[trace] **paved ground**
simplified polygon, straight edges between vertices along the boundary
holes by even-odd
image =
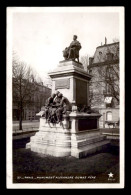
[[[34,129],[36,130],[36,127],[38,130],[39,125],[39,121],[37,120],[33,120],[35,121],[30,122],[32,121],[23,121],[22,124],[23,127],[23,131],[18,130],[19,126],[19,122],[17,121],[13,121],[13,126],[12,124],[13,128],[13,131],[16,132],[16,131],[21,132],[26,131],[30,131]],[[101,129],[101,132],[110,133],[115,133],[119,134],[119,128],[104,128],[106,129]]]
[[[106,133],[119,134],[119,128],[105,128],[101,129],[102,134],[103,133]]]
[[[23,120],[22,123],[25,124],[38,123],[39,123],[39,120],[31,120],[33,121],[27,120]],[[13,121],[13,125],[18,125],[19,123],[19,121]]]
[[[38,120],[36,121],[31,121],[33,122],[29,121],[23,121],[22,124],[23,130],[19,130],[19,122],[18,121],[14,121],[12,126],[13,130],[13,133],[17,133],[15,132],[19,133],[27,131],[30,131],[37,130],[39,126],[39,121]]]

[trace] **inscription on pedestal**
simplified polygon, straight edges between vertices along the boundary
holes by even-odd
[[[83,119],[79,119],[78,126],[79,131],[89,130],[93,129],[97,129],[97,119],[89,119],[91,120]]]
[[[67,89],[65,88],[69,89],[70,87],[70,79],[58,79],[60,80],[56,80],[55,83],[55,87],[56,91],[58,89]]]

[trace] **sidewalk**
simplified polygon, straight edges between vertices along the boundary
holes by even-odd
[[[12,124],[13,133],[20,133],[28,131],[33,131],[38,130],[39,126],[39,121],[37,121],[31,122],[27,121],[23,123],[22,121],[22,130],[19,130],[19,123]]]
[[[106,128],[108,129],[100,129],[101,133],[104,135],[106,135],[106,138],[112,140],[119,140],[120,136],[119,132],[119,128],[108,128],[110,129]]]
[[[17,128],[13,129],[13,132],[11,133],[15,134],[19,134],[27,132],[37,131],[39,128],[40,127],[31,127],[21,130],[17,129],[19,128],[15,129]]]
[[[119,128],[100,128],[100,131],[103,133],[115,134],[119,134]]]
[[[39,122],[39,120],[31,120],[33,121],[29,120],[23,120],[22,123],[28,123]],[[19,124],[19,121],[13,121],[13,124]]]

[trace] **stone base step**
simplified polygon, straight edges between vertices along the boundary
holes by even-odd
[[[57,157],[61,157],[70,156],[71,154],[71,149],[69,148],[64,148],[55,146],[55,147],[50,145],[46,145],[35,143],[31,143],[31,151],[47,155],[49,155]]]
[[[73,140],[71,140],[71,146],[73,147],[77,147],[77,148],[81,147],[91,144],[95,143],[94,144],[98,142],[102,141],[106,139],[106,136],[102,135],[98,135],[100,136],[96,136],[89,138],[75,141]]]
[[[35,143],[44,145],[55,146],[67,147],[71,147],[71,136],[67,134],[63,134],[59,133],[61,134],[57,133],[50,132],[46,133],[37,133],[35,136],[31,137],[31,143]]]
[[[87,155],[95,153],[107,148],[109,146],[110,142],[111,141],[105,140],[98,142],[94,144],[95,143],[91,144],[90,144],[86,146],[78,148],[72,147],[71,150],[71,156],[78,158],[82,158],[87,156]]]
[[[80,133],[82,132],[79,133],[73,134],[71,136],[72,141],[73,140],[79,140],[86,139],[94,137],[99,136],[101,135],[100,131],[96,130],[98,131],[88,132],[88,131]]]
[[[101,134],[99,129],[95,129],[82,131],[77,131],[73,132],[72,133],[70,129],[64,129],[60,126],[56,125],[55,127],[49,127],[48,124],[45,124],[45,121],[41,119],[40,127],[38,132],[33,136],[30,139],[30,143],[26,144],[26,149],[30,148],[31,150],[32,151],[40,153],[47,155],[55,156],[56,157],[73,156],[77,158],[81,158],[93,153],[98,152],[109,144],[109,140],[106,140],[106,136]]]
[[[55,146],[62,147],[66,147],[71,148],[71,142],[70,141],[66,141],[62,142],[54,140],[42,140],[44,141],[34,140],[36,141],[31,141],[31,145],[33,143],[44,145],[52,146],[57,147]]]
[[[54,146],[69,147],[74,147],[78,148],[83,147],[90,144],[94,144],[98,142],[100,142],[106,139],[106,136],[101,136],[103,135],[91,138],[81,140],[77,141],[71,140],[68,138],[69,139],[65,138],[63,141],[63,139],[59,139],[54,137],[53,139],[53,136],[51,140],[50,137],[46,136],[48,137],[44,137],[34,136],[31,138],[31,143],[35,143],[45,145]]]
[[[66,134],[62,133],[64,134],[60,133],[49,132],[45,133],[46,132],[43,133],[39,132],[34,135],[36,136],[31,137],[31,140],[35,138],[42,139],[53,139],[66,140],[64,139],[69,140],[71,139],[71,135],[70,134]]]

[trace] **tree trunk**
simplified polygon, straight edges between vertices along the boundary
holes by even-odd
[[[22,114],[20,114],[19,123],[19,130],[22,130]]]
[[[19,121],[19,130],[22,130],[22,106],[20,106]]]

